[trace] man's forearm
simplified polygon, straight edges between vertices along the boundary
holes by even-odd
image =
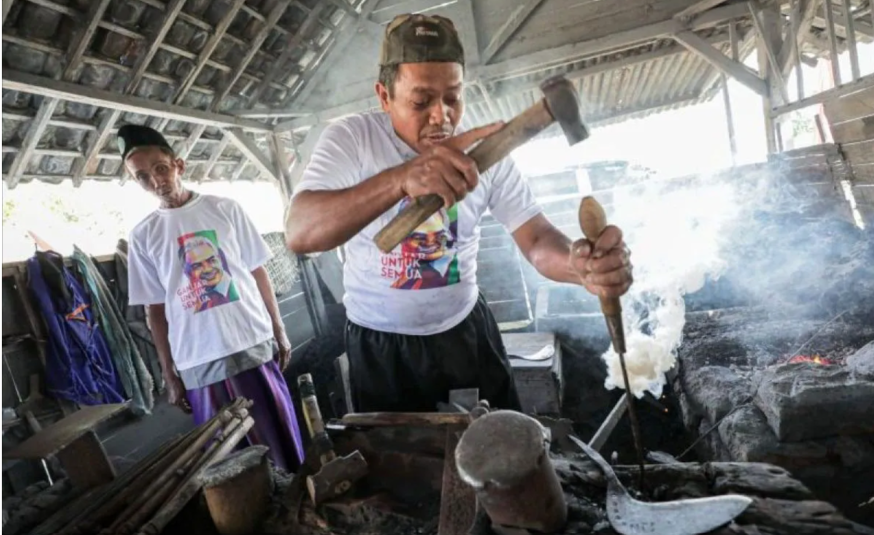
[[[167,381],[177,378],[177,373],[172,358],[168,333],[169,330],[163,306],[157,305],[148,306],[148,317],[152,335],[153,342],[155,345],[164,378]]]
[[[258,289],[264,303],[269,313],[274,330],[278,329],[284,329],[284,327],[272,283],[266,270],[264,267],[260,267],[251,272],[255,279]]]
[[[327,191],[304,191],[297,195],[289,206],[286,216],[286,241],[291,250],[300,254],[328,251],[345,243],[365,227],[400,201],[404,195],[394,170],[389,169],[351,188]]]
[[[533,218],[514,232],[513,236],[522,253],[542,276],[557,282],[580,284],[580,276],[571,269],[570,255],[573,243],[569,238],[556,228],[541,214]]]

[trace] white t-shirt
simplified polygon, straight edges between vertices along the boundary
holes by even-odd
[[[209,195],[199,195],[180,208],[156,210],[137,225],[130,234],[128,259],[130,305],[164,304],[169,330],[169,340],[173,359],[177,369],[183,370],[214,361],[264,342],[273,337],[271,319],[251,272],[266,263],[273,256],[268,247],[238,203],[230,199]]]
[[[404,200],[370,224],[345,244],[346,258],[344,269],[345,294],[344,299],[348,318],[355,323],[374,330],[410,335],[430,335],[446,331],[461,322],[472,311],[477,299],[476,259],[480,235],[479,222],[488,209],[511,233],[541,211],[527,184],[510,158],[505,158],[480,177],[479,185],[459,203],[449,209],[443,208],[389,254],[383,254],[372,240],[409,200]],[[331,124],[322,133],[295,193],[307,190],[336,190],[350,188],[387,169],[398,166],[418,155],[397,136],[386,113],[376,112],[348,117]]]

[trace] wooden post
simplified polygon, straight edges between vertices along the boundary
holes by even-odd
[[[852,76],[852,80],[856,80],[861,77],[855,30],[855,22],[852,17],[850,0],[842,0],[843,9],[845,21],[846,38],[850,59]],[[868,7],[874,11],[874,4]],[[827,4],[831,0],[826,0]]]
[[[823,5],[824,15],[826,23],[826,29],[828,34],[830,59],[833,78],[833,87],[840,86],[842,82],[841,77],[837,45],[837,37],[835,31],[834,15],[830,0],[824,0]]]
[[[793,41],[793,59],[796,75],[797,94],[796,99],[800,100],[804,98],[804,88],[801,58],[801,43],[799,39],[799,29],[801,22],[799,19],[801,14],[800,11],[802,0],[794,0],[793,5],[790,11],[791,30],[789,36]]]
[[[204,484],[204,494],[210,514],[218,532],[222,535],[245,535],[257,532],[265,515],[273,487],[272,473],[266,455],[268,450],[267,446],[251,446],[219,462],[207,469],[201,478]]]
[[[723,74],[721,77],[727,126],[728,130],[729,142],[732,162],[732,166],[737,166],[737,150],[736,137],[730,96],[727,77]],[[733,20],[729,25],[730,52],[733,60],[737,62],[739,58],[738,39],[736,24]]]
[[[781,87],[778,80],[782,80],[782,71],[779,76],[774,76],[774,70],[782,67],[773,63],[769,51],[780,50],[782,46],[780,15],[777,6],[768,5],[759,10],[752,10],[753,16],[761,16],[761,20],[755,25],[761,30],[757,32],[757,50],[760,75],[765,79],[769,94],[763,98],[764,121],[766,130],[766,139],[768,154],[775,154],[779,151],[775,122],[771,112],[775,100],[780,100],[785,91],[785,85]]]

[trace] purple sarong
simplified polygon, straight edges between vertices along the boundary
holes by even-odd
[[[195,424],[200,425],[212,418],[220,409],[237,397],[243,397],[252,401],[253,405],[249,410],[254,420],[254,425],[241,445],[263,445],[269,447],[268,455],[275,465],[289,472],[296,472],[303,461],[303,445],[294,407],[286,382],[276,362],[272,361],[224,380],[201,388],[187,390],[186,395],[192,409]]]

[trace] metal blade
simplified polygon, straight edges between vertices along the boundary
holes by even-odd
[[[663,535],[697,535],[709,532],[730,522],[744,511],[752,502],[751,498],[738,495],[731,495],[656,503],[649,503],[636,500],[608,483],[607,506],[608,518],[616,531],[624,535],[658,534]]]

